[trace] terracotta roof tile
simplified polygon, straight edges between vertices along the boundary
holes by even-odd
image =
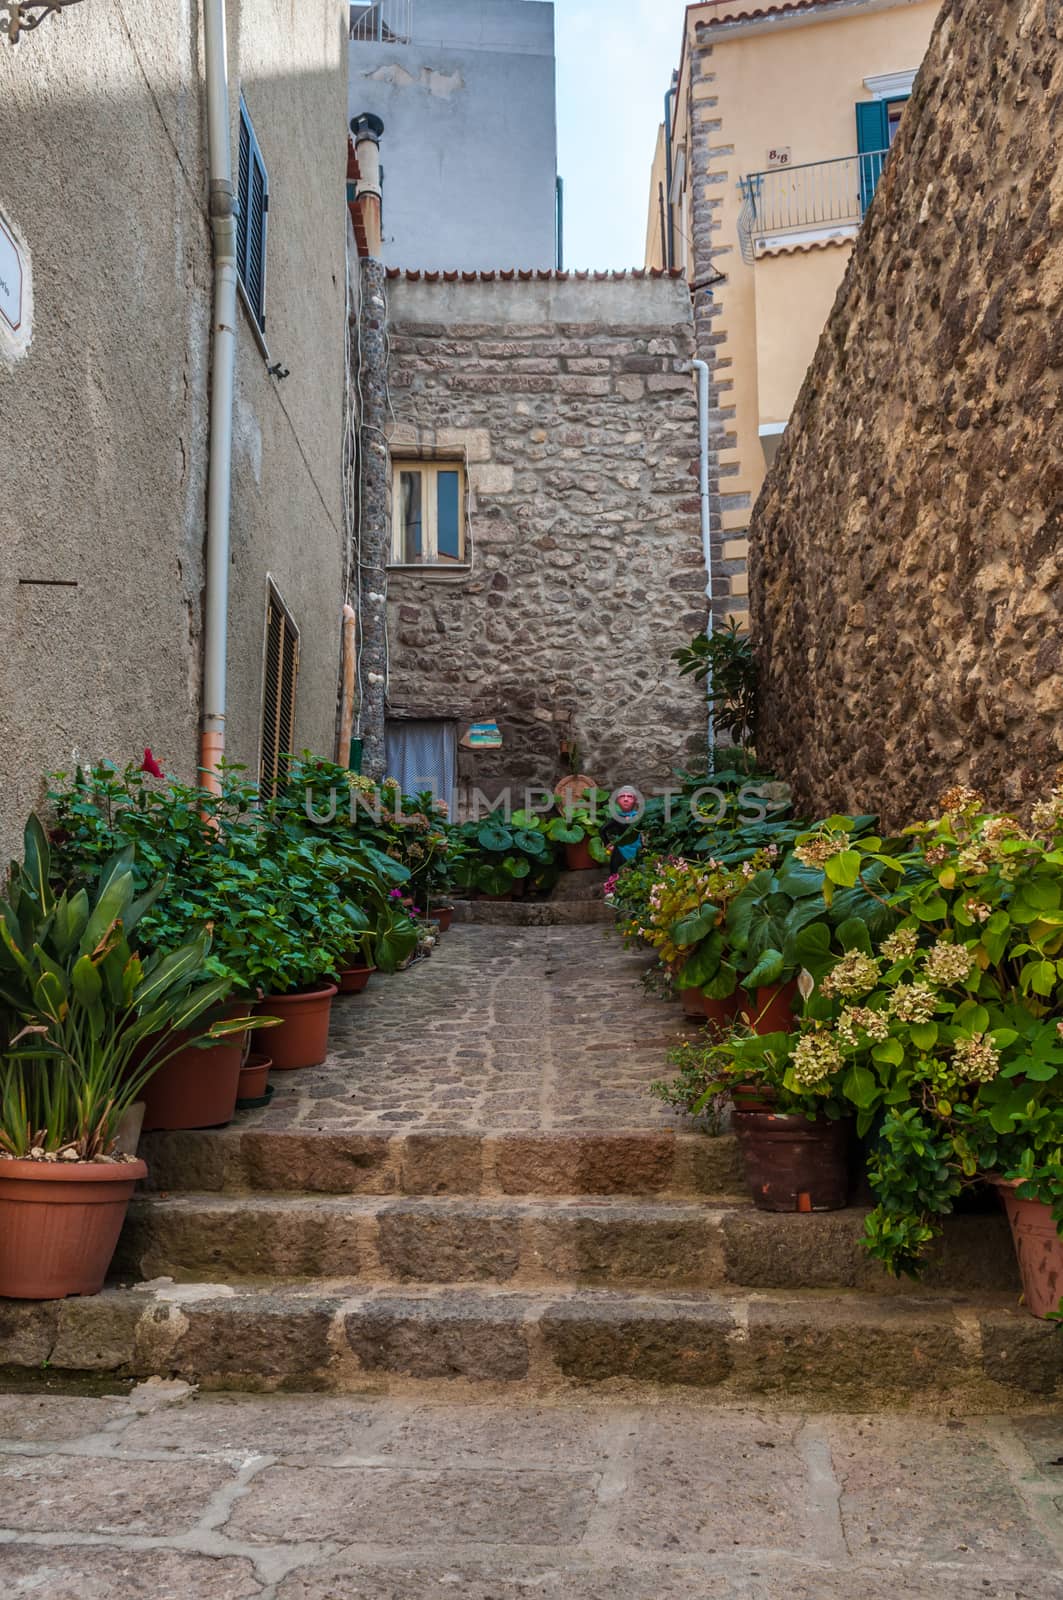
[[[388,279],[432,283],[446,282],[485,283],[497,281],[546,282],[591,281],[595,282],[669,278],[682,279],[685,275],[682,269],[633,269],[629,271],[568,271],[533,269],[503,269],[476,271],[450,271],[407,269],[392,266],[386,269]]]
[[[755,20],[776,15],[780,16],[800,11],[812,10],[840,3],[840,0],[770,0],[766,3],[759,3],[755,0],[743,4],[740,0],[704,0],[705,4],[719,7],[718,14],[703,18],[698,18],[695,25],[698,29],[719,26],[727,23],[745,20]]]

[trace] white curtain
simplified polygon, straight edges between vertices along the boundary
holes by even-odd
[[[400,781],[404,793],[414,794],[430,788],[436,800],[443,799],[454,813],[457,772],[457,733],[455,724],[442,721],[395,721],[388,723],[386,730],[386,753],[387,775]]]

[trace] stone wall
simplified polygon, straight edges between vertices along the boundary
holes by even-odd
[[[1063,96],[1063,14],[1056,0],[946,0],[908,111],[775,466],[757,506],[752,533],[754,620],[763,672],[761,755],[794,783],[802,806],[813,811],[879,808],[891,824],[928,812],[942,789],[957,779],[972,782],[995,803],[1017,803],[1047,786],[1063,756],[1063,540],[1063,414],[1059,405],[1063,346],[1063,181],[1057,152]]]
[[[581,767],[606,785],[666,783],[679,761],[703,759],[706,733],[703,692],[677,676],[669,654],[705,624],[697,478],[697,411],[692,377],[684,370],[692,351],[690,297],[684,282],[666,277],[574,278],[545,274],[523,280],[430,281],[394,274],[389,286],[392,354],[393,452],[465,456],[471,490],[471,566],[463,573],[392,571],[389,584],[391,653],[389,704],[391,717],[499,721],[505,743],[500,751],[461,752],[460,783],[494,793],[506,785],[550,785],[567,770],[562,746],[576,746]]]

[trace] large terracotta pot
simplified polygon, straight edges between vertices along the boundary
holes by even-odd
[[[705,995],[701,996],[703,1013],[708,1021],[713,1032],[722,1035],[729,1033],[737,1020],[741,1002],[741,996],[737,993],[725,998],[716,998]]]
[[[145,1105],[143,1131],[172,1131],[222,1126],[232,1120],[239,1091],[239,1075],[247,1035],[241,1034],[232,1039],[201,1049],[188,1045],[164,1063],[141,1091]],[[250,1016],[251,1006],[249,1002],[227,1007],[223,1014],[226,1019]],[[173,1036],[173,1043],[198,1036],[193,1030]]]
[[[566,864],[568,871],[580,871],[591,870],[599,865],[591,855],[588,840],[585,838],[578,843],[570,843],[565,846]]]
[[[798,992],[796,979],[784,984],[759,987],[756,991],[755,1001],[749,1006],[753,1030],[756,1034],[766,1034],[778,1032],[792,1032],[796,1022],[794,1005]]]
[[[280,1025],[270,1029],[269,1045],[274,1069],[293,1070],[321,1064],[327,1055],[329,1026],[332,1001],[337,992],[337,985],[323,981],[310,990],[285,995],[265,997],[255,1009],[259,1014],[281,1017]]]
[[[439,907],[431,913],[431,918],[437,922],[441,933],[445,933],[449,931],[452,925],[454,914],[453,906]]]
[[[686,988],[678,991],[680,1001],[684,1015],[688,1017],[700,1020],[704,1019],[703,996],[700,991],[694,988]]]
[[[372,965],[365,964],[348,967],[340,971],[338,987],[339,992],[344,994],[359,993],[365,990],[375,969]]]
[[[21,1299],[58,1299],[71,1295],[91,1295],[100,1292],[111,1262],[135,1183],[148,1175],[144,1161],[117,1163],[59,1163],[13,1160],[0,1162],[0,1296]]]
[[[1034,1316],[1044,1318],[1060,1309],[1063,1298],[1063,1242],[1048,1205],[1038,1201],[1021,1199],[1017,1194],[1018,1182],[1001,1180],[996,1186],[1002,1197],[1012,1231],[1027,1307]]]
[[[781,1115],[768,1110],[741,1110],[735,1112],[734,1125],[744,1159],[751,1196],[757,1209],[778,1212],[806,1212],[840,1210],[848,1204],[850,1121],[811,1121],[800,1115]]]
[[[773,1112],[777,1101],[777,1094],[770,1086],[753,1083],[732,1085],[730,1093],[735,1113],[748,1112]]]

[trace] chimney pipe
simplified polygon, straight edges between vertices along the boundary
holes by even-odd
[[[360,176],[356,189],[356,200],[361,206],[369,257],[379,259],[382,255],[382,191],[379,143],[384,130],[383,120],[373,113],[364,113],[350,120],[350,128],[354,141]]]

